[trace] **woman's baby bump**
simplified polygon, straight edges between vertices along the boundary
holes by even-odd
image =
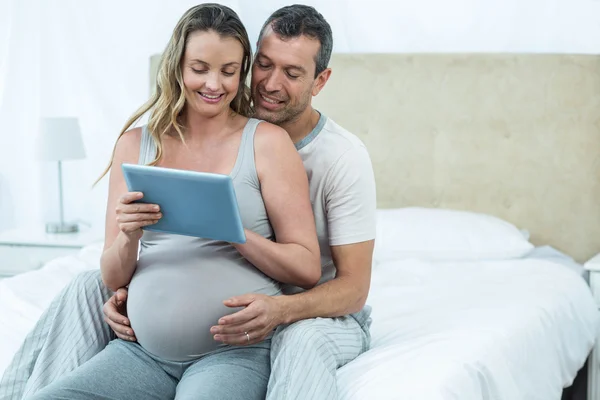
[[[265,275],[248,262],[230,245],[223,245],[227,247],[217,249],[213,246],[188,249],[168,249],[171,251],[155,251],[159,249],[144,249],[140,255],[136,272],[130,283],[127,305],[129,319],[138,341],[149,352],[168,360],[185,361],[196,358],[225,345],[214,340],[210,332],[210,327],[214,326],[222,316],[236,312],[240,308],[231,308],[224,306],[223,301],[230,297],[247,293],[279,294],[279,287],[277,283]]]

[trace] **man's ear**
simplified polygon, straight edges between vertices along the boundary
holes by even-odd
[[[312,91],[312,96],[316,96],[323,88],[327,82],[332,72],[331,68],[327,68],[319,74],[315,80]]]

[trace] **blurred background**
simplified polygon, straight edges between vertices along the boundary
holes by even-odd
[[[90,224],[93,229],[103,230],[107,183],[107,178],[92,189],[92,184],[107,165],[116,137],[127,119],[148,97],[149,57],[162,51],[177,21],[186,10],[199,2],[183,0],[106,0],[99,2],[68,0],[0,0],[0,231],[17,227],[42,227],[46,222],[58,219],[58,175],[55,161],[41,160],[35,153],[39,143],[40,117],[77,117],[85,158],[65,159],[62,163],[65,220]],[[600,53],[600,0],[456,0],[451,2],[442,0],[322,0],[303,2],[316,7],[328,20],[334,32],[335,52],[438,52],[537,53]],[[236,10],[245,24],[253,44],[265,19],[277,8],[292,3],[280,0],[220,1]]]

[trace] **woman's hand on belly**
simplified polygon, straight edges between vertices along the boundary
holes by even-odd
[[[225,305],[232,308],[239,307],[245,308],[235,313],[219,318],[218,325],[211,327],[210,331],[214,335],[214,339],[225,344],[234,345],[245,345],[254,344],[262,341],[279,325],[285,322],[285,309],[281,300],[286,296],[270,296],[262,294],[245,294],[247,295],[237,296],[229,299],[224,302]]]

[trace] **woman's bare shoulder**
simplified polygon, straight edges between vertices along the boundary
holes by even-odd
[[[294,147],[292,141],[286,130],[274,124],[265,121],[261,121],[256,128],[255,137],[255,145],[258,149],[262,149],[266,148],[270,149],[285,148],[289,149]]]
[[[114,159],[124,162],[136,162],[139,156],[142,134],[142,127],[137,127],[124,132],[117,141],[115,149]]]

